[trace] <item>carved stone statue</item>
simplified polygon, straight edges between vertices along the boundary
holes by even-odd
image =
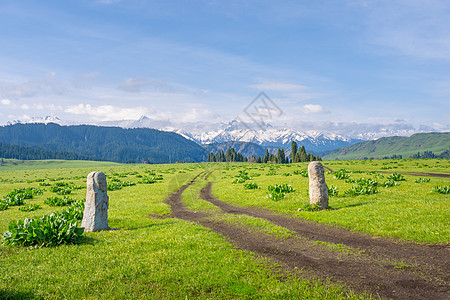
[[[309,186],[310,204],[319,204],[322,209],[328,208],[329,199],[328,188],[325,182],[325,178],[323,165],[317,161],[312,161],[308,166]]]
[[[82,222],[80,227],[84,227],[86,232],[105,230],[109,230],[108,221],[108,216],[109,198],[107,194],[107,186],[106,177],[103,172],[91,172],[87,178],[87,190],[86,199]]]

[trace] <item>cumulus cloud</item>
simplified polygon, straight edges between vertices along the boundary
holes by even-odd
[[[0,99],[0,103],[4,105],[9,105],[7,106],[11,105],[12,105],[12,104],[11,100],[7,99],[2,99],[1,101]]]
[[[77,104],[79,105],[68,106],[64,112],[77,115],[85,115],[90,116],[93,120],[98,121],[105,121],[122,120],[137,119],[143,115],[149,114],[150,112],[147,108],[143,107],[123,108],[110,105],[105,105],[95,106],[88,104]]]
[[[316,104],[307,104],[301,107],[300,106],[300,110],[307,114],[320,114],[327,113],[329,112],[320,105]]]

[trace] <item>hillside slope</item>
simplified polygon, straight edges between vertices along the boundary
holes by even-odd
[[[37,147],[50,151],[63,151],[75,153],[81,156],[93,157],[103,160],[119,162],[138,162],[161,163],[181,161],[202,161],[206,159],[205,150],[199,145],[177,134],[144,128],[128,129],[113,127],[104,127],[88,125],[70,126],[62,126],[52,123],[47,124],[18,124],[0,127],[0,143],[30,147]]]
[[[398,136],[382,138],[376,140],[359,143],[334,150],[323,155],[323,160],[336,160],[334,159],[346,160],[372,158],[383,158],[387,156],[400,155],[406,158],[418,153],[418,152],[431,151],[435,153],[440,153],[446,150],[450,147],[450,132],[440,133],[433,132],[435,133],[418,133],[408,137],[402,137]]]

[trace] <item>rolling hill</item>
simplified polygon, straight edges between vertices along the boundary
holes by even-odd
[[[359,143],[349,146],[344,147],[324,153],[322,157],[325,160],[341,160],[372,159],[378,159],[386,157],[390,157],[396,155],[401,155],[404,159],[420,152],[431,151],[434,153],[442,153],[450,147],[450,132],[439,133],[434,132],[432,133],[420,133],[414,134],[409,137],[404,137],[398,136],[381,138],[376,140]]]

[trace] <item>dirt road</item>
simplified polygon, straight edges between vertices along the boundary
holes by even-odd
[[[172,217],[195,222],[209,228],[222,235],[239,248],[268,258],[280,264],[282,268],[300,276],[308,278],[321,278],[345,284],[358,292],[365,291],[383,298],[404,299],[450,299],[449,273],[450,275],[449,247],[445,245],[436,245],[430,246],[367,235],[273,212],[263,209],[233,206],[214,197],[211,192],[212,182],[200,191],[201,198],[219,207],[226,214],[242,214],[266,220],[295,232],[296,236],[281,239],[274,236],[255,231],[249,228],[220,221],[220,218],[213,218],[219,214],[210,212],[195,212],[188,209],[183,205],[181,195],[197,178],[183,186],[172,194],[166,201],[172,207]]]

